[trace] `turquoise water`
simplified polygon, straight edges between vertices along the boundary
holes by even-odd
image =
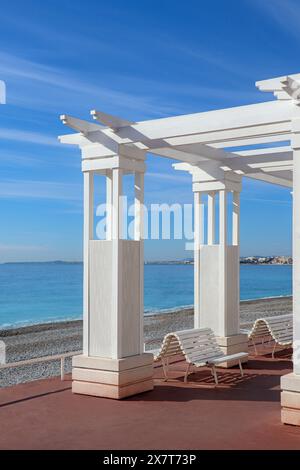
[[[19,263],[0,265],[0,327],[29,324],[60,320],[82,318],[82,264],[52,263]],[[145,265],[145,312],[158,312],[193,305],[193,265]],[[292,283],[292,266],[263,266],[241,265],[241,300],[291,295]]]

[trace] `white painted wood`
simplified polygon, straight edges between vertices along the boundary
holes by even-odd
[[[92,122],[76,118],[66,114],[60,116],[60,118],[61,122],[71,128],[84,134],[88,134],[89,132],[100,131],[102,130],[102,127]]]
[[[123,237],[122,217],[123,211],[122,197],[123,193],[123,171],[118,168],[112,170],[112,190],[113,188],[112,195],[112,229],[113,239],[116,240]]]
[[[120,264],[122,271],[122,276],[120,282],[119,326],[118,331],[120,344],[119,357],[125,357],[137,355],[142,353],[141,346],[141,334],[143,318],[141,314],[141,286],[142,282],[141,277],[140,241],[126,240],[120,240],[120,244],[122,248],[122,256]]]
[[[219,279],[218,302],[219,332],[223,332],[221,334],[216,331],[219,336],[227,336],[227,326],[226,324],[227,310],[226,310],[228,294],[231,294],[227,291],[228,287],[228,280],[226,275],[227,263],[227,194],[227,189],[219,190],[219,258],[218,262],[219,270],[218,275]]]
[[[241,151],[233,152],[236,154],[242,156],[259,156],[270,159],[273,158],[278,158],[277,154],[279,153],[287,157],[292,160],[293,156],[292,153],[292,149],[290,145],[285,145],[287,146],[273,147],[261,149],[257,149]]]
[[[282,172],[282,173],[287,171],[291,172],[291,177],[292,179],[292,175],[293,165],[279,165],[277,166],[268,166],[261,168],[263,172],[274,172],[279,173],[277,172]]]
[[[199,306],[197,309],[198,316],[197,321],[198,328],[208,327],[213,329],[218,336],[224,336],[223,318],[226,313],[221,311],[220,304],[220,291],[221,287],[220,282],[223,282],[223,278],[219,274],[220,245],[204,245],[200,247],[199,256],[199,276],[198,280],[199,292]]]
[[[83,197],[84,213],[83,247],[84,272],[83,273],[83,348],[84,354],[89,354],[89,323],[90,319],[89,310],[89,280],[90,282],[89,273],[89,242],[93,239],[94,223],[94,175],[91,171],[83,174],[84,182],[84,193]]]
[[[195,328],[199,328],[200,322],[200,247],[204,242],[204,226],[203,213],[202,196],[200,192],[195,192],[194,195],[194,324]]]
[[[300,120],[293,122],[294,136],[292,140],[294,164],[293,176],[294,180],[293,189],[293,320],[294,342],[294,373],[300,376],[300,144],[299,140],[300,132]]]
[[[91,114],[93,118],[99,121],[106,126],[107,126],[113,129],[118,129],[132,125],[134,122],[122,119],[117,117],[100,111],[95,110],[91,110]]]
[[[196,192],[204,192],[202,193],[213,191],[225,190],[225,187],[227,190],[234,191],[240,191],[241,186],[241,182],[230,182],[211,180],[213,181],[205,182],[193,182],[193,191]],[[252,174],[247,174],[248,177],[252,176]],[[257,173],[252,173],[256,176]]]
[[[140,305],[140,352],[142,352],[144,348],[144,173],[135,173],[135,236],[135,240],[139,242],[140,248],[140,272],[139,279],[140,285],[139,289]]]
[[[90,344],[89,355],[95,357],[104,357],[116,359],[137,355],[141,353],[140,348],[141,315],[140,306],[140,242],[131,240],[92,240],[90,244],[90,316],[89,339]],[[116,269],[116,245],[118,245],[118,269]]]
[[[227,245],[227,189],[223,189],[219,191],[219,244],[225,246]]]
[[[118,297],[118,290],[113,291],[113,272],[112,274],[113,241],[94,240],[90,242],[90,268],[89,272],[90,278],[90,311],[89,334],[89,355],[96,357],[115,357],[111,338],[117,333],[113,330],[114,320],[113,315],[115,314],[112,310],[114,296]]]
[[[200,251],[200,276],[201,282],[199,287],[200,291],[200,307],[199,328],[208,327],[213,329],[217,336],[224,337],[239,334],[239,270],[238,247],[234,246],[223,247],[219,245],[202,245]]]
[[[122,189],[123,171],[118,168],[112,170],[113,191],[112,196],[113,200],[112,213],[112,232],[113,236],[112,245],[112,284],[111,288],[112,316],[111,341],[112,344],[111,349],[112,350],[111,357],[117,359],[122,357],[121,348],[121,311],[122,311],[120,286],[121,286],[123,278],[122,265],[122,244],[119,242],[123,235],[122,230]]]
[[[258,81],[256,83],[257,88],[261,91],[266,92],[272,92],[277,91],[279,92],[283,90],[285,91],[288,85],[292,86],[292,85],[295,81],[296,88],[299,88],[300,84],[299,82],[300,80],[300,74],[293,74],[289,75],[281,76],[270,79]]]
[[[165,365],[164,360],[176,355],[183,355],[189,365],[193,365],[197,367],[201,367],[209,365],[212,366],[224,363],[239,360],[241,375],[243,375],[242,367],[240,361],[248,356],[248,352],[240,352],[235,354],[227,355],[224,353],[218,344],[212,329],[204,328],[180,331],[170,333],[165,336],[161,347],[155,358],[155,361],[162,360],[164,369],[165,379],[168,380],[168,371]],[[189,366],[186,371],[184,380],[187,381],[189,370]],[[217,375],[213,368],[214,375],[216,384],[218,384]]]
[[[132,172],[136,171],[145,172],[145,164],[143,161],[131,160],[121,157],[116,156],[114,157],[95,159],[87,159],[82,161],[82,171],[93,171],[110,169],[119,168]]]
[[[272,138],[279,135],[284,136],[284,140],[290,140],[285,137],[291,135],[291,121],[277,122],[276,124],[254,125],[248,128],[240,128],[219,130],[211,132],[206,132],[197,134],[185,135],[164,139],[169,145],[179,147],[183,145],[198,143],[202,143],[207,145],[211,145],[217,143],[222,143],[221,147],[223,148],[223,142],[225,141],[229,144],[224,147],[236,146],[237,138],[244,142],[238,145],[251,145],[256,143],[251,141],[253,139],[262,138],[266,139],[266,142],[272,142]]]
[[[239,245],[234,246],[227,246],[226,249],[224,282],[225,296],[225,300],[224,311],[220,313],[225,316],[224,321],[224,331],[222,336],[229,337],[227,336],[238,335],[240,331],[240,270],[239,249]]]
[[[121,215],[122,175],[127,172],[144,172],[144,152],[148,150],[154,154],[186,162],[190,166],[179,168],[192,174],[195,198],[195,325],[215,314],[216,327],[220,337],[238,333],[238,306],[239,286],[238,282],[239,230],[239,193],[243,176],[291,188],[294,173],[294,324],[295,338],[300,340],[300,234],[300,194],[296,190],[300,183],[300,117],[299,96],[294,93],[300,91],[300,74],[263,81],[257,84],[261,91],[272,91],[279,100],[246,106],[134,123],[99,111],[92,112],[93,117],[99,120],[108,127],[64,115],[62,121],[80,133],[72,136],[61,136],[61,142],[78,145],[82,152],[84,171],[95,171],[106,174],[106,170],[112,170],[112,180],[108,182],[107,199],[112,198],[113,204],[112,222],[109,231],[112,235],[111,248],[111,294],[111,332],[110,338],[113,357],[118,358],[125,354],[132,354],[136,346],[141,352],[142,338],[142,282],[141,278],[143,252],[141,215],[140,210],[143,192],[140,176],[135,176],[136,194],[135,198],[137,219],[133,245],[127,244],[122,239]],[[92,191],[92,173],[85,173],[84,204],[85,208],[84,249],[85,270],[84,275],[84,344],[88,344],[87,332],[89,328],[89,271],[90,267],[89,248],[93,234],[91,206]],[[204,223],[200,205],[196,208],[196,202],[201,200],[200,192],[219,191],[219,246],[211,245],[204,247]],[[293,154],[289,146],[226,152],[223,148],[264,143],[273,143],[292,140]],[[232,246],[227,246],[227,191],[233,191]],[[214,243],[214,210],[213,197],[208,195],[208,244]],[[210,300],[204,301],[200,291],[200,277],[208,289]],[[127,324],[134,333],[128,342],[125,335]],[[98,302],[98,292],[93,292],[93,301]],[[300,374],[300,367],[295,359],[295,371]],[[134,264],[133,272],[129,271],[130,261]],[[214,269],[209,267],[213,259],[215,264]],[[215,301],[215,313],[210,310]],[[129,291],[135,294],[128,296]],[[129,286],[133,278],[134,284]]]
[[[195,248],[198,249],[204,242],[204,217],[203,205],[202,196],[201,192],[195,192],[194,195],[194,236]]]
[[[107,169],[106,174],[106,239],[111,241],[112,237],[112,216],[113,200],[112,196],[113,194],[113,190],[112,171]]]
[[[134,177],[134,183],[135,195],[134,206],[135,212],[134,219],[135,217],[134,230],[134,240],[141,240],[142,236],[143,224],[143,214],[144,192],[144,173],[135,172]]]
[[[232,228],[232,244],[238,246],[239,246],[239,240],[240,220],[240,193],[235,191],[233,193],[233,207]]]
[[[210,144],[215,148],[238,147],[249,145],[265,144],[267,143],[282,142],[289,141],[291,137],[290,133],[285,134],[281,134],[275,135],[271,135],[255,137],[246,138],[227,141],[221,141]],[[274,151],[276,148],[274,146]]]
[[[212,246],[215,242],[215,192],[211,192],[209,193],[208,194],[208,244]]]
[[[248,338],[252,340],[255,348],[255,352],[257,352],[256,343],[257,340],[261,340],[262,342],[270,340],[274,340],[275,342],[272,355],[274,357],[275,350],[277,345],[281,346],[290,347],[293,345],[293,315],[280,315],[282,316],[260,318],[255,321],[251,329],[248,333]]]
[[[269,183],[274,184],[285,187],[292,188],[293,186],[292,175],[291,178],[285,178],[268,174],[267,173],[261,174],[263,173],[253,173],[251,174],[247,174],[247,177],[253,179],[263,181]]]
[[[131,126],[123,128],[118,131],[118,135],[123,138],[129,138],[133,142],[142,141],[143,137],[147,139],[164,139],[172,137],[210,132],[221,130],[232,130],[260,125],[277,124],[277,123],[288,122],[293,118],[300,117],[300,111],[292,102],[284,101],[272,101],[262,103],[219,110],[180,116],[164,118],[150,121],[142,121]]]

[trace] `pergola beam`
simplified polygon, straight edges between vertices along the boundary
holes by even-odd
[[[117,132],[120,137],[124,138],[128,138],[133,142],[140,142],[146,139],[166,139],[174,137],[182,137],[221,131],[231,131],[232,135],[232,139],[236,138],[235,132],[239,129],[243,129],[261,126],[270,126],[269,134],[275,133],[272,127],[278,124],[286,124],[283,128],[285,133],[290,132],[290,122],[293,117],[300,117],[300,111],[292,102],[274,101],[257,104],[206,112],[160,119],[139,122],[131,126],[122,128]]]
[[[260,172],[251,174],[244,175],[249,178],[262,181],[264,182],[273,184],[289,188],[293,188],[293,182],[292,180],[277,176],[269,174],[263,173],[258,173]]]
[[[93,109],[90,113],[93,118],[94,119],[100,122],[100,123],[117,131],[118,130],[124,127],[127,127],[132,125],[136,123],[135,122],[126,120],[100,111],[94,110]]]
[[[144,150],[153,154],[187,163],[212,172],[223,170],[249,176],[278,184],[290,185],[293,165],[292,151],[290,145],[228,152],[224,148],[250,146],[261,144],[270,144],[278,142],[289,142],[292,134],[292,122],[294,118],[300,118],[300,112],[292,97],[288,100],[279,100],[251,105],[146,121],[134,122],[96,110],[91,111],[92,115],[101,125],[66,115],[61,117],[64,124],[79,132],[76,136],[62,136],[60,140],[65,143],[81,145],[83,159],[100,158],[119,154],[124,149],[130,146],[134,156],[134,149]],[[300,75],[288,77],[283,77],[256,83],[260,90],[287,93],[287,88],[297,86]]]
[[[270,144],[278,142],[285,142],[290,141],[291,136],[288,132],[287,134],[280,134],[263,136],[243,138],[229,141],[228,140],[216,142],[213,142],[209,145],[216,148],[237,147],[241,147],[245,146],[265,144]]]

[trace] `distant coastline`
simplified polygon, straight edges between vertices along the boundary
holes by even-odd
[[[69,264],[73,265],[76,264],[81,264],[84,262],[80,261],[67,261],[59,260],[55,260],[53,261],[16,261],[4,262],[0,263],[0,264],[5,265],[27,264],[56,264],[54,265]]]
[[[240,257],[240,264],[265,265],[293,265],[293,260],[291,256],[251,256],[249,257]],[[30,264],[43,264],[66,265],[73,265],[82,264],[82,261],[74,261],[54,260],[52,261],[18,261],[4,262],[0,263],[0,264],[5,265]],[[176,260],[159,260],[145,261],[144,265],[193,265],[194,263],[193,257],[188,259]]]
[[[253,256],[249,257],[240,257],[240,264],[261,265],[292,265],[293,261],[291,256]],[[195,264],[193,259],[184,259],[186,260],[154,261],[145,262],[145,264],[152,265],[172,265],[176,264],[191,265]]]

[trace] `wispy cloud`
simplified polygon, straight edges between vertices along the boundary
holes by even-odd
[[[252,90],[245,88],[243,89],[235,87],[226,87],[222,84],[220,87],[214,86],[208,86],[200,84],[196,85],[188,84],[190,85],[184,87],[182,83],[176,83],[172,82],[168,83],[151,79],[132,77],[124,77],[123,82],[129,81],[132,83],[136,84],[136,87],[150,89],[158,95],[170,96],[171,95],[183,98],[189,97],[199,99],[203,102],[211,101],[212,102],[228,101],[247,100],[257,100],[259,94],[254,85]]]
[[[53,136],[36,132],[24,131],[19,129],[5,128],[0,128],[0,139],[4,141],[6,140],[9,141],[19,142],[56,147],[61,147],[60,143],[55,136]]]
[[[300,4],[298,0],[274,0],[270,1],[252,0],[250,1],[248,0],[249,5],[254,6],[258,9],[267,14],[269,18],[273,19],[286,33],[294,37],[299,40],[300,38],[300,32],[299,28],[300,18]]]
[[[39,180],[7,180],[1,181],[0,190],[0,198],[29,199],[51,200],[74,201],[79,201],[82,197],[82,188],[80,184]]]
[[[18,153],[10,151],[5,150],[5,151],[1,150],[0,155],[0,159],[1,165],[5,165],[5,167],[23,166],[28,167],[33,167],[42,164],[42,160],[41,160],[37,158],[26,155],[22,153]]]
[[[53,67],[14,55],[0,52],[0,76],[9,81],[11,86],[8,91],[8,102],[17,106],[60,114],[64,112],[71,113],[83,108],[87,109],[96,107],[118,113],[122,112],[141,119],[148,117],[161,117],[190,112],[185,101],[186,97],[198,99],[202,102],[239,101],[252,101],[258,96],[253,86],[253,91],[230,86],[211,86],[195,85],[170,82],[127,75],[120,76],[115,74],[105,75],[96,82],[82,79],[74,70]],[[199,61],[205,61],[217,67],[221,70],[241,75],[240,71],[245,68],[232,66],[232,61],[222,57],[217,59],[215,53],[196,50],[180,44],[171,47],[181,54],[190,56]],[[114,88],[113,83],[122,85],[122,89]],[[110,86],[106,85],[111,82]]]
[[[251,75],[249,71],[240,66],[240,64],[236,64],[232,57],[225,55],[223,49],[221,54],[214,50],[205,50],[198,47],[189,45],[175,44],[176,49],[177,48],[178,52],[196,60],[201,63],[205,63],[227,73],[240,77],[245,77],[245,75],[248,79]]]
[[[7,80],[13,81],[14,85],[14,89],[8,90],[8,104],[10,103],[18,106],[42,108],[42,106],[47,106],[49,111],[62,112],[62,107],[79,104],[84,103],[87,108],[92,107],[100,103],[105,107],[116,107],[126,110],[137,111],[149,114],[155,116],[165,116],[174,113],[174,108],[160,100],[160,97],[155,96],[151,93],[132,92],[120,91],[115,88],[106,86],[100,83],[95,84],[82,80],[73,70],[55,68],[33,61],[27,60],[11,54],[0,53],[0,75]],[[29,93],[24,93],[24,83],[28,85]],[[122,82],[121,76],[118,82]]]

